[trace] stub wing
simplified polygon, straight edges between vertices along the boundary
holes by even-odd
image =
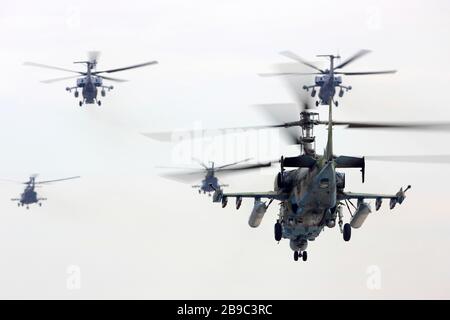
[[[339,194],[338,195],[338,200],[353,199],[361,200],[366,199],[375,199],[379,198],[384,199],[390,199],[397,198],[397,195],[393,194],[389,194],[361,193],[347,192],[343,192]]]
[[[260,192],[251,192],[229,193],[225,193],[224,194],[222,190],[217,190],[214,194],[213,201],[215,202],[219,202],[224,198],[229,198],[227,197],[236,198],[246,198],[263,199],[280,200],[280,201],[288,199],[288,195],[284,193],[274,192],[276,191]]]
[[[412,187],[408,186],[404,191],[402,187],[396,194],[382,194],[362,193],[346,192],[342,192],[338,193],[337,200],[347,200],[356,199],[362,201],[366,199],[376,199],[376,209],[377,211],[380,207],[383,199],[390,199],[390,209],[393,209],[397,203],[402,204],[402,203],[406,197],[406,191]]]
[[[273,191],[263,192],[252,192],[230,193],[225,193],[220,189],[214,192],[213,198],[213,202],[221,202],[223,209],[227,204],[229,198],[236,198],[236,209],[239,209],[242,203],[242,198],[254,198],[254,203],[253,208],[249,218],[249,225],[254,228],[259,226],[268,208],[274,199],[280,201],[288,199],[288,194]],[[270,199],[267,205],[262,199]]]

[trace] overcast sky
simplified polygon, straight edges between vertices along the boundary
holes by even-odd
[[[343,78],[353,89],[334,110],[336,120],[393,121],[450,120],[448,89],[450,17],[448,1],[179,1],[129,1],[118,4],[107,1],[3,1],[0,16],[0,64],[2,72],[0,91],[0,132],[2,139],[1,178],[25,181],[31,173],[39,173],[41,180],[81,175],[82,179],[49,185],[37,190],[48,199],[41,207],[19,208],[10,199],[20,195],[22,185],[0,182],[0,298],[260,298],[277,299],[336,298],[450,298],[450,229],[450,213],[448,207],[450,168],[445,165],[366,163],[366,184],[361,184],[358,170],[347,171],[347,189],[352,191],[391,193],[408,184],[413,185],[405,202],[390,212],[386,202],[380,211],[370,215],[362,229],[354,230],[351,242],[345,243],[337,228],[325,230],[308,248],[309,262],[294,262],[287,239],[277,244],[273,239],[273,227],[279,206],[273,203],[260,227],[252,230],[246,223],[253,203],[247,200],[236,213],[232,201],[225,210],[198,193],[189,186],[159,177],[160,165],[180,165],[192,155],[221,163],[242,158],[243,154],[220,152],[221,145],[207,140],[196,150],[146,139],[141,132],[200,127],[214,128],[268,123],[266,118],[257,113],[251,104],[292,101],[278,79],[257,77],[257,73],[270,71],[273,64],[288,61],[277,52],[290,49],[303,57],[321,63],[314,55],[339,53],[344,58],[363,48],[374,52],[348,67],[349,72],[397,68],[396,75]],[[74,84],[75,79],[46,85],[38,81],[67,75],[63,72],[22,66],[25,60],[77,69],[71,62],[85,58],[87,50],[100,50],[99,68],[117,67],[157,59],[160,64],[116,75],[131,81],[119,84],[102,100],[103,106],[90,105],[80,108],[76,99],[64,89]],[[450,154],[449,134],[335,130],[335,154],[356,155],[413,154]],[[270,191],[278,168],[220,179],[234,191]],[[260,159],[296,152],[271,133],[246,140],[245,154]],[[316,130],[318,150],[325,148],[325,130]],[[70,285],[74,275],[80,278],[79,287]],[[326,118],[326,110],[320,109],[321,116]],[[260,151],[269,144],[269,153]]]

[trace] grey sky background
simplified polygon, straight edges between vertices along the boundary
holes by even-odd
[[[335,119],[387,121],[450,120],[448,89],[450,44],[449,1],[189,1],[129,1],[119,4],[106,1],[3,1],[0,16],[0,64],[3,76],[0,88],[0,132],[2,139],[1,178],[26,180],[29,174],[38,173],[43,180],[81,174],[82,179],[47,186],[39,190],[49,200],[40,208],[21,209],[8,199],[19,196],[22,186],[0,182],[0,298],[266,298],[270,299],[341,298],[449,298],[450,280],[448,186],[450,171],[447,165],[367,163],[366,183],[361,185],[359,171],[347,171],[347,190],[370,192],[395,192],[402,186],[413,185],[404,204],[389,212],[386,202],[380,211],[371,214],[362,228],[354,231],[350,243],[344,243],[338,229],[328,229],[309,246],[309,262],[294,263],[288,242],[274,243],[273,229],[278,207],[273,203],[259,229],[251,229],[246,223],[253,204],[247,200],[237,212],[232,203],[224,210],[186,185],[159,178],[157,165],[181,165],[172,145],[145,139],[139,132],[191,128],[196,125],[212,128],[268,123],[250,104],[292,101],[279,80],[257,77],[257,73],[269,71],[274,63],[289,62],[277,53],[287,49],[316,62],[315,54],[338,53],[345,57],[362,48],[375,51],[346,69],[352,71],[398,68],[397,75],[343,78],[353,89],[334,110]],[[45,85],[38,81],[66,75],[61,72],[22,66],[25,60],[73,68],[72,61],[83,59],[89,50],[101,50],[99,69],[158,59],[158,65],[119,74],[130,82],[119,84],[104,98],[102,107],[91,105],[80,109],[75,98],[64,90],[74,80]],[[450,154],[449,134],[335,130],[335,153],[349,155],[416,154]],[[270,191],[278,167],[259,172],[222,178],[235,191]],[[73,264],[81,269],[81,289],[67,289],[67,268]],[[371,290],[367,285],[369,266],[377,266],[381,272],[381,289]],[[195,156],[224,163],[230,159],[219,158],[211,141],[202,146],[209,151]],[[295,148],[275,145],[275,156],[295,152]],[[317,129],[318,150],[325,146],[325,130]],[[325,119],[327,110],[319,109]]]

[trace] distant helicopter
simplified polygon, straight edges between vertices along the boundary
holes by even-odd
[[[126,80],[109,77],[99,74],[106,73],[112,73],[159,63],[156,61],[152,61],[126,67],[117,68],[100,71],[96,71],[96,67],[99,55],[99,52],[95,51],[88,52],[88,61],[79,61],[73,62],[79,64],[86,64],[87,68],[86,72],[72,70],[31,62],[24,62],[25,65],[40,67],[75,73],[79,74],[79,75],[41,81],[44,83],[52,83],[58,81],[77,78],[76,86],[72,87],[67,87],[66,90],[70,92],[75,89],[74,94],[75,98],[78,98],[79,94],[78,88],[80,89],[83,97],[79,102],[80,107],[84,104],[82,103],[91,104],[97,103],[101,107],[101,102],[97,97],[99,88],[101,88],[100,92],[102,97],[105,97],[107,89],[109,91],[113,89],[113,86],[107,86],[103,85],[103,79],[118,82],[125,82]],[[84,77],[78,78],[81,74]]]
[[[334,67],[334,59],[340,59],[340,55],[317,55],[317,57],[328,57],[330,61],[330,65],[329,69],[322,70],[311,63],[306,61],[294,53],[289,51],[283,51],[280,54],[318,71],[313,73],[295,72],[267,73],[259,75],[264,76],[295,75],[316,75],[314,85],[304,85],[303,89],[307,91],[311,89],[311,97],[315,97],[317,92],[315,88],[319,88],[318,96],[320,100],[316,101],[316,106],[320,105],[328,105],[332,102],[334,102],[335,106],[338,106],[338,101],[334,99],[336,88],[340,88],[338,95],[343,98],[344,90],[348,91],[352,89],[352,87],[342,85],[342,77],[336,75],[362,75],[385,74],[391,74],[396,73],[396,70],[375,71],[361,72],[341,72],[336,70],[340,69],[370,52],[369,50],[361,50],[352,56]]]
[[[43,206],[41,201],[48,200],[45,198],[39,197],[35,189],[38,185],[67,180],[72,179],[81,178],[78,176],[70,177],[61,179],[42,181],[36,181],[37,175],[32,175],[27,182],[20,182],[21,184],[25,184],[26,186],[23,193],[20,196],[20,198],[14,198],[10,200],[14,201],[18,201],[17,206],[26,206],[26,209],[29,209],[30,204],[36,203],[40,206]]]
[[[198,163],[204,168],[200,169],[173,167],[159,167],[161,168],[184,169],[188,169],[189,171],[173,173],[163,174],[163,177],[184,182],[188,181],[197,180],[204,176],[204,177],[200,185],[192,185],[192,188],[197,188],[199,194],[203,193],[211,196],[211,193],[224,187],[228,187],[228,185],[220,184],[216,175],[216,173],[229,173],[237,171],[254,169],[271,166],[271,162],[244,165],[233,167],[234,166],[247,161],[251,160],[251,157],[243,160],[228,164],[216,167],[214,162],[210,160],[210,166],[197,159],[192,159]]]

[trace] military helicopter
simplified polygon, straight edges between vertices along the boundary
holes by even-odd
[[[280,163],[280,172],[275,176],[274,190],[262,192],[227,192],[210,184],[211,189],[215,189],[212,202],[219,202],[226,208],[229,198],[235,198],[236,209],[240,208],[243,198],[254,198],[254,205],[248,221],[249,225],[254,228],[258,227],[271,203],[275,200],[280,202],[279,216],[274,226],[274,238],[278,242],[282,239],[288,239],[296,262],[300,259],[306,261],[308,257],[307,248],[309,242],[315,240],[326,227],[333,228],[338,225],[344,241],[350,241],[352,230],[360,228],[372,210],[367,200],[375,200],[375,210],[380,210],[384,198],[389,201],[389,208],[393,209],[398,204],[402,204],[406,197],[406,192],[412,187],[409,185],[390,194],[350,192],[346,190],[345,174],[336,169],[358,168],[361,172],[363,183],[365,179],[365,160],[384,161],[432,162],[450,163],[449,155],[356,157],[343,155],[335,156],[333,148],[333,126],[342,126],[349,129],[385,129],[408,130],[427,130],[446,131],[450,130],[450,123],[402,123],[334,121],[332,117],[332,102],[328,106],[328,120],[320,121],[318,112],[313,112],[311,104],[305,97],[289,106],[300,109],[298,120],[287,119],[287,121],[272,125],[232,128],[237,130],[283,128],[294,144],[300,145],[299,156],[285,157],[270,163]],[[314,126],[326,125],[328,129],[327,143],[323,155],[317,154],[315,148]],[[272,114],[273,118],[280,122],[280,111],[276,104],[266,105],[266,113]],[[160,132],[146,135],[158,139],[169,136],[171,132]],[[350,222],[344,223],[344,208],[350,213]],[[198,130],[186,132],[197,137]],[[211,130],[211,135],[222,130]],[[292,129],[299,126],[300,132]],[[352,201],[356,199],[356,206]]]
[[[40,206],[43,206],[41,201],[48,200],[45,198],[39,197],[34,189],[39,185],[46,184],[61,181],[72,179],[81,178],[77,176],[65,178],[53,180],[40,181],[36,181],[37,175],[31,175],[27,182],[18,182],[26,185],[24,192],[20,196],[20,198],[14,198],[10,200],[14,201],[18,201],[17,206],[26,206],[26,209],[29,209],[30,204],[36,203]]]
[[[295,136],[290,130],[291,139],[300,145],[300,155],[293,157],[283,157],[279,160],[280,166],[280,172],[276,175],[273,191],[261,192],[245,192],[229,193],[219,189],[215,190],[213,197],[213,202],[221,202],[224,208],[227,204],[229,198],[236,198],[236,209],[240,208],[243,198],[254,198],[254,205],[248,221],[249,225],[254,228],[259,226],[270,204],[275,200],[280,201],[280,210],[278,218],[274,226],[274,237],[277,242],[284,238],[290,240],[290,246],[294,253],[294,260],[307,260],[308,255],[306,250],[309,241],[314,241],[320,234],[325,227],[332,228],[336,226],[336,220],[345,242],[350,240],[352,229],[360,228],[371,211],[370,204],[365,201],[375,199],[375,210],[379,210],[382,204],[383,198],[389,200],[389,206],[391,210],[398,204],[402,204],[406,197],[406,193],[411,187],[402,188],[396,193],[388,194],[354,193],[345,190],[345,174],[335,170],[342,168],[359,168],[364,182],[365,170],[365,160],[390,161],[428,162],[450,163],[449,155],[432,156],[380,156],[368,157],[336,156],[333,152],[333,126],[344,126],[350,129],[373,129],[442,130],[449,131],[450,123],[387,123],[332,121],[332,103],[329,104],[329,116],[327,121],[320,121],[318,113],[309,111],[310,105],[303,103],[300,107],[300,120],[265,126],[265,128],[284,128],[301,127],[300,135]],[[328,135],[326,147],[323,155],[317,154],[315,148],[315,139],[313,131],[315,125],[326,125],[328,129]],[[349,222],[344,224],[344,208],[347,208],[351,217]],[[357,200],[357,205],[353,204],[352,200]],[[277,117],[277,110],[272,111]]]
[[[187,181],[198,180],[203,175],[204,177],[200,184],[196,185],[192,185],[192,188],[198,189],[199,194],[203,193],[211,196],[211,193],[224,187],[228,187],[228,185],[219,183],[216,173],[224,174],[238,171],[254,169],[271,166],[271,162],[264,163],[260,163],[236,166],[237,165],[252,160],[250,158],[216,167],[214,162],[210,160],[210,166],[199,160],[194,158],[193,160],[200,164],[201,169],[174,167],[159,167],[159,168],[182,169],[187,169],[189,170],[184,172],[168,173],[163,175],[164,177],[175,180],[184,182]]]
[[[316,106],[323,105],[327,105],[333,102],[338,107],[338,101],[334,99],[336,88],[340,88],[338,95],[343,98],[344,90],[348,91],[352,89],[352,87],[342,85],[342,77],[339,75],[363,75],[386,74],[391,74],[396,73],[396,70],[375,71],[361,72],[347,72],[337,71],[359,58],[369,53],[369,50],[360,50],[349,58],[335,66],[335,59],[340,59],[340,55],[317,55],[317,57],[329,57],[330,65],[329,69],[322,70],[313,64],[303,59],[294,53],[289,51],[283,51],[280,54],[318,71],[313,73],[295,72],[268,73],[259,75],[264,76],[295,75],[316,75],[314,85],[304,85],[303,89],[307,91],[311,90],[311,97],[315,97],[317,92],[315,88],[319,88],[319,92],[318,94],[319,100],[316,101]]]
[[[80,108],[84,103],[89,104],[94,104],[95,102],[101,107],[101,101],[97,97],[99,88],[101,88],[100,92],[102,97],[106,97],[106,90],[111,91],[114,86],[108,86],[103,84],[103,79],[116,82],[125,82],[126,80],[105,76],[101,74],[106,73],[112,73],[146,66],[159,63],[156,61],[152,61],[125,67],[96,71],[97,64],[99,55],[99,51],[92,51],[88,53],[88,60],[84,61],[76,61],[75,64],[85,64],[87,69],[84,71],[78,71],[57,67],[31,62],[25,62],[24,64],[26,65],[63,71],[75,73],[79,75],[52,79],[41,81],[44,83],[51,83],[74,78],[78,78],[74,87],[66,87],[66,91],[72,92],[73,89],[75,98],[79,98],[79,89],[81,90],[82,98],[79,102]]]

